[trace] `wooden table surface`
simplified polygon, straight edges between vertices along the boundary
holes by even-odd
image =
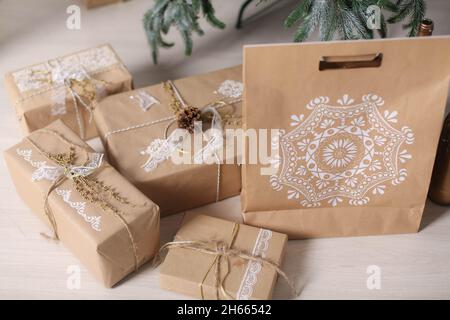
[[[169,38],[177,40],[176,48],[161,51],[160,65],[153,67],[141,23],[143,14],[153,1],[133,0],[87,11],[81,6],[81,30],[66,29],[66,8],[77,0],[0,0],[0,74],[77,50],[108,42],[112,44],[134,76],[136,88],[161,81],[209,71],[242,63],[242,44],[290,42],[293,30],[284,30],[282,20],[298,1],[282,0],[274,7],[257,15],[248,21],[244,29],[239,31],[233,28],[240,1],[215,1],[218,16],[227,22],[227,29],[221,32],[205,25],[206,35],[195,39],[193,57],[183,57],[183,48],[176,33],[170,33]],[[420,232],[416,234],[384,236],[322,239],[289,241],[284,266],[285,271],[292,276],[301,292],[299,299],[383,299],[450,298],[450,209],[427,203]],[[3,161],[0,163],[0,298],[41,299],[177,299],[186,297],[159,289],[159,271],[146,266],[113,289],[105,289],[95,281],[74,256],[60,244],[42,239],[39,233],[46,229],[18,197]],[[185,213],[162,219],[162,242],[171,240],[178,227],[183,215],[203,213],[240,221],[240,208],[239,197],[230,199]],[[23,137],[2,83],[0,87],[0,149],[4,150],[18,142]],[[428,16],[436,22],[435,34],[450,34],[450,0],[429,0]],[[368,266],[376,266],[380,272],[380,289],[368,289]],[[66,285],[72,265],[81,270],[80,288],[71,289]],[[289,299],[289,288],[279,280],[273,294],[276,299]],[[398,25],[390,29],[389,36],[401,36],[405,34]],[[94,140],[93,145],[102,150],[98,140]],[[252,7],[248,13],[257,13]]]

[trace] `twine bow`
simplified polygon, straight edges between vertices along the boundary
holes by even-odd
[[[125,227],[132,246],[135,270],[138,270],[138,261],[137,246],[129,226],[125,218],[126,213],[122,211],[108,200],[114,199],[120,203],[136,207],[130,201],[123,197],[111,187],[94,177],[93,173],[97,173],[105,168],[102,161],[104,155],[100,154],[95,154],[93,159],[89,159],[89,153],[85,147],[74,144],[55,131],[47,129],[41,129],[32,134],[46,133],[54,136],[64,144],[68,145],[69,149],[69,153],[62,153],[54,154],[47,152],[28,137],[27,140],[45,157],[57,164],[57,169],[59,174],[49,187],[44,197],[44,210],[53,230],[53,237],[43,234],[44,237],[58,240],[59,238],[55,216],[49,203],[49,197],[52,192],[65,181],[70,181],[73,187],[80,195],[85,200],[98,206],[106,213],[112,214]],[[76,155],[75,149],[80,147],[86,160],[83,165],[75,165]]]
[[[203,254],[215,256],[213,260],[199,285],[200,289],[200,295],[203,301],[205,298],[203,286],[206,279],[210,272],[214,269],[214,286],[216,299],[220,301],[220,292],[225,299],[236,300],[225,288],[225,282],[231,271],[230,263],[230,259],[236,258],[248,263],[253,262],[260,263],[263,267],[267,267],[272,269],[286,281],[292,291],[294,296],[298,296],[298,293],[293,282],[289,278],[284,271],[280,268],[278,264],[267,258],[252,254],[246,251],[233,248],[233,245],[239,230],[239,224],[235,223],[234,225],[230,242],[220,241],[181,240],[177,241],[169,242],[162,246],[158,254],[154,259],[153,266],[157,267],[165,260],[161,257],[163,253],[173,248],[181,248],[199,252]],[[225,274],[221,277],[221,267],[224,261],[227,268]]]

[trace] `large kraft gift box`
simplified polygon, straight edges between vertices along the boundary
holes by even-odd
[[[45,128],[35,131],[18,144],[5,151],[5,160],[19,195],[28,206],[54,230],[55,234],[81,261],[94,276],[107,287],[111,287],[154,256],[159,248],[159,208],[132,185],[112,167],[108,164],[73,132],[59,120]],[[75,162],[67,172],[46,154],[68,153],[72,146],[75,153]],[[94,193],[102,199],[91,201],[82,195],[88,185],[92,186],[93,179],[102,184],[104,189]],[[75,181],[80,181],[87,184],[78,189]],[[65,177],[66,173],[77,178]],[[83,177],[83,170],[87,170],[87,174]]]
[[[450,74],[450,37],[431,37],[427,38],[248,46],[244,50],[244,129],[280,129],[279,134],[267,140],[268,149],[273,145],[271,160],[271,172],[260,172],[270,167],[266,164],[248,164],[243,167],[242,209],[245,223],[286,233],[292,238],[369,235],[418,232],[424,208],[438,140],[444,114]]]
[[[185,219],[172,244],[169,243],[168,251],[160,270],[160,284],[161,288],[202,299],[215,299],[262,300],[271,299],[274,286],[278,275],[275,269],[258,261],[248,261],[236,256],[230,256],[228,261],[223,257],[218,261],[218,255],[201,252],[189,248],[190,244],[186,247],[181,246],[183,242],[190,242],[195,249],[197,242],[204,244],[214,250],[216,243],[225,243],[227,248],[241,252],[246,252],[255,257],[262,257],[280,267],[283,258],[287,241],[287,236],[283,234],[253,227],[203,215],[199,215]],[[216,274],[216,263],[219,263],[219,274]]]
[[[86,140],[97,136],[96,127],[92,120],[92,100],[98,100],[108,95],[132,89],[132,77],[111,46],[106,44],[50,60],[11,72],[5,74],[5,86],[8,94],[16,110],[17,116],[25,134],[44,127],[56,120],[60,119],[74,131]]]
[[[225,141],[224,149],[233,149],[234,155],[225,150],[223,154],[224,158],[219,168],[217,163],[185,164],[174,163],[170,157],[170,147],[165,142],[165,131],[169,136],[176,125],[166,121],[175,115],[169,107],[172,99],[161,83],[129,92],[111,96],[103,100],[95,107],[94,118],[102,141],[111,163],[132,183],[145,194],[159,205],[162,217],[233,196],[239,195],[241,186],[240,166],[236,162],[241,150],[236,150],[235,145]],[[240,66],[172,81],[174,86],[185,101],[190,105],[202,109],[205,105],[218,100],[229,101],[239,101],[242,93],[242,70]],[[240,128],[241,102],[237,102],[225,108],[234,120],[224,124],[223,129]]]

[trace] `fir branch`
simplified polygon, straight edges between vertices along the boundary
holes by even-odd
[[[397,0],[397,4],[391,0],[298,0],[301,2],[297,6],[288,16],[285,20],[284,25],[288,28],[298,24],[297,30],[294,35],[294,41],[304,41],[313,32],[315,28],[319,27],[319,39],[322,41],[332,40],[337,33],[340,39],[370,39],[374,37],[374,32],[368,25],[368,21],[373,13],[370,10],[372,6],[378,6],[380,15],[380,27],[377,31],[381,37],[386,37],[387,33],[387,25],[383,10],[394,13],[394,16],[389,19],[390,23],[403,21],[406,17],[411,16],[411,21],[403,27],[412,29],[410,35],[417,31],[421,19],[425,11],[424,0]]]
[[[336,15],[336,6],[334,1],[328,1],[325,6],[321,15],[322,21],[319,28],[319,37],[321,41],[329,41],[333,39],[336,31],[337,16]]]
[[[383,14],[382,14],[380,18],[380,30],[379,28],[378,32],[380,36],[380,37],[385,38],[387,37],[387,26],[386,19]]]
[[[215,11],[210,1],[211,0],[202,0],[201,3],[202,3],[202,7],[203,13],[207,21],[213,26],[218,28],[223,29],[227,26],[215,16]]]
[[[285,28],[297,27],[294,36],[294,41],[305,41],[318,28],[320,41],[326,41],[334,39],[336,35],[341,39],[370,39],[374,37],[374,32],[368,24],[368,20],[372,18],[373,13],[372,6],[378,6],[380,15],[380,27],[377,31],[382,38],[387,37],[387,23],[398,23],[406,20],[403,29],[409,29],[409,36],[415,36],[424,17],[426,8],[425,0],[299,0],[298,6],[286,17],[284,24]],[[155,0],[154,7],[146,12],[143,19],[143,24],[152,53],[153,61],[157,64],[158,52],[159,48],[168,48],[175,44],[164,41],[163,36],[167,34],[171,27],[175,27],[182,37],[185,47],[185,55],[191,55],[193,46],[193,33],[202,36],[204,32],[198,22],[202,15],[210,25],[221,29],[225,28],[225,24],[216,17],[214,8],[210,0]],[[388,19],[383,15],[387,11],[393,15]],[[247,0],[242,7],[241,12],[251,1]],[[270,0],[257,0],[257,5]]]
[[[294,41],[299,42],[303,41],[308,38],[320,21],[320,17],[322,6],[325,2],[319,1],[315,1],[309,9],[307,14],[298,28],[294,36]]]
[[[388,20],[389,23],[397,23],[402,21],[407,18],[409,18],[409,22],[403,25],[403,29],[409,29],[408,36],[412,37],[417,35],[421,21],[422,21],[425,15],[426,9],[426,4],[424,0],[397,0],[398,11],[395,15],[391,16]]]
[[[156,65],[158,58],[159,48],[168,48],[175,44],[164,41],[163,36],[167,34],[171,27],[175,27],[182,37],[185,47],[185,54],[189,56],[192,52],[193,44],[192,35],[195,34],[201,36],[205,33],[201,28],[198,22],[202,14],[205,17],[206,21],[213,26],[221,29],[225,28],[225,24],[215,16],[215,12],[210,0],[155,0],[154,6],[145,13],[143,19],[143,25],[147,38],[149,44],[151,48],[153,61]]]
[[[302,19],[309,13],[309,8],[310,10],[312,0],[304,0],[291,12],[285,20],[283,25],[287,28],[291,27]]]

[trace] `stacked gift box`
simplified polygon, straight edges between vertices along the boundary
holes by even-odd
[[[160,266],[161,288],[204,299],[270,299],[277,278],[284,277],[295,293],[295,286],[281,268],[288,235],[290,239],[416,232],[420,224],[439,130],[428,130],[443,116],[448,78],[448,71],[433,65],[418,66],[397,61],[398,52],[407,51],[441,61],[449,58],[449,37],[432,39],[389,40],[295,45],[262,45],[244,47],[244,65],[179,79],[174,79],[133,90],[132,76],[110,45],[103,45],[40,63],[5,74],[5,85],[25,134],[23,141],[5,151],[5,157],[12,179],[21,198],[51,229],[43,236],[61,240],[100,282],[109,288],[150,260]],[[185,218],[173,241],[160,246],[159,220],[163,217],[239,195],[242,187],[242,208],[245,224],[204,216]],[[249,156],[252,146],[247,129],[264,129],[275,133],[257,142],[259,149],[271,150],[266,163],[252,163]],[[403,70],[402,85],[398,92],[391,89],[388,80],[391,70]],[[84,141],[99,136],[109,161],[88,146]],[[416,117],[413,112],[426,100],[436,107],[425,116]],[[429,67],[429,76],[415,77]],[[243,148],[233,140],[241,138]],[[424,157],[416,157],[419,149]],[[435,95],[430,98],[430,87]]]

